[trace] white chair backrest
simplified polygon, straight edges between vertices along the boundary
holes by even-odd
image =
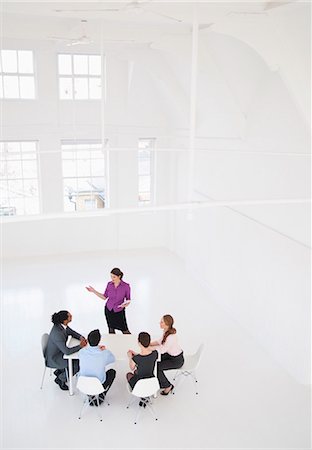
[[[45,354],[46,350],[49,337],[49,334],[48,333],[44,333],[41,338],[41,345],[43,356],[44,358],[45,356]]]
[[[198,349],[194,355],[194,362],[195,368],[197,367],[200,361],[204,348],[204,343],[201,343]]]
[[[135,385],[132,391],[132,395],[139,397],[148,397],[153,395],[156,394],[160,387],[157,377],[150,377],[152,378],[147,378],[138,380]]]
[[[99,395],[99,394],[104,392],[104,389],[99,379],[95,377],[79,376],[77,384],[77,388],[83,393],[89,395]]]

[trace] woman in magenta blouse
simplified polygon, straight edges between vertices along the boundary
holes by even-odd
[[[125,308],[129,305],[131,300],[130,293],[130,285],[122,280],[123,274],[119,268],[114,268],[111,272],[111,282],[108,282],[104,294],[97,291],[91,286],[85,287],[88,291],[93,293],[106,302],[105,307],[105,315],[107,322],[109,333],[115,333],[115,330],[121,330],[123,334],[130,334],[127,324],[125,313]]]

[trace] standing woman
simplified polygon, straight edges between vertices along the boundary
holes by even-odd
[[[157,364],[157,375],[161,388],[164,388],[160,395],[168,395],[174,389],[174,385],[172,385],[166,377],[164,373],[165,370],[174,369],[178,369],[182,367],[184,363],[184,359],[183,352],[178,343],[176,329],[173,328],[174,320],[171,315],[164,315],[160,322],[160,326],[163,331],[163,335],[161,339],[157,341],[153,341],[149,346],[158,346],[158,349],[161,354],[161,360]]]
[[[116,329],[121,330],[123,334],[131,334],[128,328],[125,313],[125,309],[130,303],[130,285],[122,280],[123,274],[119,268],[115,268],[111,270],[111,282],[108,282],[104,295],[97,291],[91,286],[85,287],[88,291],[93,293],[106,302],[105,307],[105,315],[109,331],[110,334],[114,334]]]

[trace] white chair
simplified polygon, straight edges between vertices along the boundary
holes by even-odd
[[[135,400],[139,399],[138,406],[138,410],[137,414],[135,418],[134,424],[136,424],[141,413],[143,409],[147,408],[150,412],[156,421],[158,420],[154,409],[152,405],[152,398],[156,397],[157,393],[160,388],[159,383],[157,377],[147,378],[138,380],[134,387],[132,391],[128,382],[127,387],[130,394],[136,398],[131,402],[131,397],[127,408],[129,408],[131,404],[133,404]]]
[[[40,388],[42,391],[45,376],[46,370],[48,367],[50,370],[50,378],[52,375],[52,370],[54,369],[58,369],[55,367],[50,367],[46,365],[45,356],[47,346],[49,337],[49,335],[48,333],[44,333],[41,338],[41,345],[44,362],[44,368],[41,385]],[[66,376],[67,382],[68,380],[68,376],[67,369],[65,369]]]
[[[83,404],[78,418],[81,419],[83,410],[89,407],[91,403],[98,405],[96,408],[101,422],[102,420],[102,416],[99,407],[100,406],[99,395],[105,391],[102,384],[98,378],[94,377],[83,376],[79,376],[77,384],[77,389],[85,396]]]
[[[198,382],[196,376],[196,371],[200,362],[201,358],[204,349],[204,345],[202,342],[195,354],[189,355],[185,355],[184,358],[184,362],[183,366],[179,369],[177,371],[173,379],[174,380],[176,380],[179,376],[183,375],[184,376],[191,376],[191,377],[196,384]],[[196,387],[196,395],[198,395],[197,386]]]

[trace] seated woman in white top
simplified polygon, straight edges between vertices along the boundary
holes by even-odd
[[[165,376],[164,371],[171,369],[178,369],[182,367],[184,362],[183,352],[177,341],[176,329],[172,327],[174,322],[172,315],[164,315],[160,322],[160,326],[164,331],[162,338],[157,341],[153,341],[149,346],[156,346],[161,354],[161,360],[157,364],[157,374],[160,385],[163,390],[160,395],[167,395],[173,391],[174,387]]]

